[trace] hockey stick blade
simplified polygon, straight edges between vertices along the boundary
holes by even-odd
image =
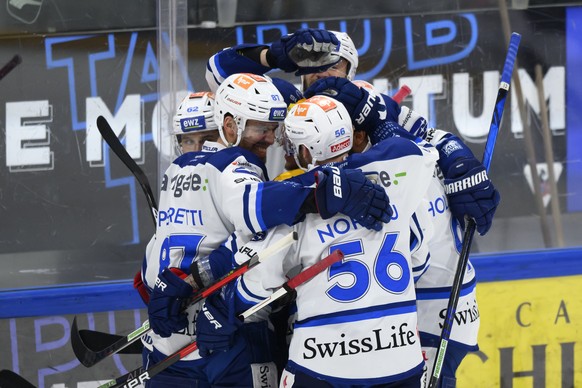
[[[117,156],[126,166],[132,173],[142,188],[142,189],[146,196],[147,201],[150,207],[154,225],[157,225],[157,213],[158,207],[149,182],[146,175],[129,154],[109,124],[109,122],[102,116],[97,117],[97,127],[102,137]]]
[[[101,361],[107,357],[124,349],[150,331],[149,321],[145,321],[142,326],[138,328],[126,336],[122,337],[114,342],[97,349],[91,348],[92,344],[84,342],[77,325],[76,316],[71,324],[71,344],[75,355],[80,362],[86,367],[90,367]],[[265,249],[231,271],[206,288],[197,291],[190,300],[190,304],[196,303],[212,294],[234,280],[278,251],[290,245],[298,239],[297,232],[292,232],[287,235]]]
[[[149,323],[147,320],[144,324],[126,336],[122,337],[109,345],[106,345],[97,350],[90,347],[90,346],[94,346],[94,343],[85,343],[78,328],[77,317],[74,317],[71,327],[71,343],[73,351],[78,360],[86,367],[90,367],[109,356],[119,352],[130,345],[150,330]]]
[[[18,374],[12,371],[8,370],[0,370],[0,388],[36,388],[36,387]]]
[[[0,80],[1,80],[7,75],[17,66],[22,62],[21,56],[17,54],[13,56],[13,58],[0,69]]]
[[[467,220],[467,226],[464,234],[462,248],[459,256],[459,260],[451,289],[451,293],[448,304],[435,359],[428,386],[429,388],[433,388],[437,387],[444,360],[449,339],[453,324],[464,275],[467,266],[472,242],[476,228],[476,224],[474,219]],[[491,122],[488,136],[484,151],[483,164],[487,171],[489,170],[493,152],[500,126],[506,99],[520,41],[521,35],[517,33],[513,33],[511,37],[508,49]]]
[[[276,300],[281,298],[294,289],[308,281],[334,264],[344,258],[344,254],[340,250],[336,250],[315,264],[309,267],[289,280],[274,292],[271,296],[240,314],[239,317],[243,320]],[[197,348],[197,342],[192,342],[186,346],[144,371],[143,366],[136,369],[118,378],[100,386],[99,388],[124,388],[135,387],[145,382],[177,362],[187,355],[193,353]]]
[[[78,331],[84,344],[86,344],[89,348],[94,349],[102,349],[104,344],[110,344],[120,340],[124,337],[124,336],[92,330],[84,329]],[[142,354],[143,349],[143,345],[141,341],[137,341],[126,347],[117,353],[122,354]]]

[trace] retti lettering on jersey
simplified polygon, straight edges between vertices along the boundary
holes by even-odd
[[[169,225],[170,223],[182,225],[200,226],[204,225],[202,214],[202,210],[197,209],[175,208],[171,207],[166,210],[160,210],[158,213],[158,226]]]
[[[477,185],[487,180],[488,179],[487,172],[484,170],[467,178],[465,178],[462,180],[453,182],[445,185],[445,190],[446,194],[453,194],[468,189]]]
[[[316,337],[307,338],[304,342],[304,346],[303,359],[310,359],[319,358],[321,359],[354,355],[361,353],[377,352],[384,350],[412,345],[416,343],[416,337],[415,332],[407,328],[408,323],[402,323],[398,329],[394,325],[389,329],[381,328],[372,330],[372,333],[368,336],[351,339],[346,339],[344,333],[340,334],[340,340],[332,342],[324,342],[318,343]]]

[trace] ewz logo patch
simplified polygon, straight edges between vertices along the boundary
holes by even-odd
[[[270,109],[269,120],[274,120],[281,121],[285,119],[287,111],[287,109],[283,107],[279,108],[272,108]]]
[[[198,116],[196,117],[184,118],[180,120],[180,126],[183,132],[188,132],[202,129],[206,129],[205,117],[203,116]]]

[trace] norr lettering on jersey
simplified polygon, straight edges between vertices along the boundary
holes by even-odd
[[[347,233],[351,230],[355,230],[361,226],[357,221],[351,218],[340,218],[342,217],[334,219],[332,223],[326,223],[324,227],[316,229],[318,235],[321,243],[325,243],[327,238],[332,240],[338,235],[342,235]],[[390,220],[395,220],[399,218],[398,210],[395,204],[389,204],[392,207],[393,213]]]
[[[316,338],[307,338],[303,344],[306,351],[302,353],[304,359],[313,359],[317,357],[322,359],[326,358],[348,356],[363,353],[375,352],[395,348],[412,345],[416,343],[417,338],[415,332],[407,328],[408,323],[402,323],[397,330],[396,325],[388,329],[381,328],[372,330],[372,333],[368,336],[360,338],[346,339],[344,333],[341,332],[339,341],[317,343]]]
[[[317,229],[317,231],[319,238],[322,243],[326,243],[325,238],[334,239],[338,235],[343,235],[347,233],[351,230],[356,230],[360,226],[357,221],[351,218],[338,218],[333,220],[333,223],[328,223],[323,227],[326,229]]]

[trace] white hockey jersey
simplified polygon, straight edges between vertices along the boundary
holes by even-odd
[[[367,176],[386,188],[394,213],[391,221],[378,233],[364,228],[348,217],[338,216],[324,221],[316,215],[308,215],[305,221],[294,226],[300,238],[297,244],[246,273],[237,284],[237,294],[242,301],[253,304],[268,296],[273,289],[285,282],[288,270],[297,266],[307,268],[337,249],[342,250],[346,257],[297,289],[297,317],[290,345],[287,369],[306,373],[334,384],[378,384],[401,380],[420,372],[424,365],[417,329],[416,299],[412,269],[410,242],[410,219],[422,199],[429,184],[438,155],[432,146],[423,147],[403,138],[393,138],[377,144],[364,154],[351,155],[342,166],[361,169]],[[275,241],[288,233],[288,228],[274,228],[266,238],[270,241]]]
[[[462,242],[462,232],[457,220],[453,218],[448,208],[446,195],[441,181],[435,173],[427,192],[428,203],[425,204],[425,210],[431,219],[434,226],[434,233],[429,242],[429,247],[431,258],[430,265],[416,284],[418,304],[419,330],[424,344],[430,344],[434,347],[438,346],[438,341],[442,331],[442,324],[444,320],[453,281],[459,258],[459,253]],[[479,313],[476,296],[476,281],[474,268],[469,260],[464,277],[454,322],[451,332],[450,341],[471,351],[478,349],[477,339],[480,322]]]
[[[238,147],[226,148],[219,144],[206,142],[205,147],[221,151],[187,153],[176,159],[165,173],[162,181],[156,233],[147,246],[142,272],[142,280],[151,291],[159,274],[165,267],[177,267],[187,272],[194,261],[208,255],[235,232],[242,244],[251,238],[255,233],[280,224],[292,224],[303,201],[313,189],[289,182],[263,182],[268,178],[264,165],[255,155]],[[187,308],[190,324],[182,333],[174,334],[168,338],[161,338],[152,332],[151,337],[157,350],[169,355],[193,341],[195,315],[198,309],[197,304]],[[198,359],[198,351],[184,359]]]

